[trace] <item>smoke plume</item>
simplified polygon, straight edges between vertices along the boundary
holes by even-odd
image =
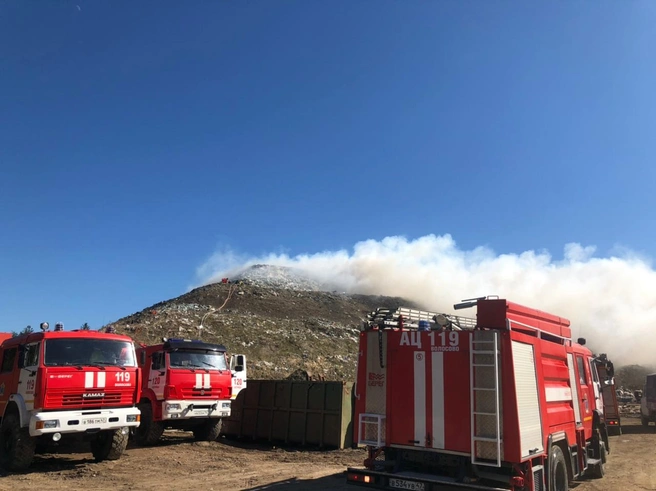
[[[368,240],[356,244],[351,251],[341,250],[291,256],[274,253],[260,257],[246,257],[229,250],[216,253],[196,271],[202,284],[212,283],[256,264],[267,264],[294,268],[329,288],[352,293],[375,294],[404,297],[421,305],[427,310],[452,313],[452,305],[466,298],[493,295],[570,319],[574,337],[584,336],[592,350],[606,353],[617,365],[632,364],[654,365],[656,340],[656,273],[649,261],[627,250],[605,257],[595,257],[595,247],[573,243],[565,245],[563,259],[556,260],[547,252],[526,251],[520,254],[498,254],[486,247],[464,250],[459,249],[450,235],[429,235],[414,240],[398,237],[388,237],[380,241]],[[459,315],[474,315],[473,311],[464,310]]]

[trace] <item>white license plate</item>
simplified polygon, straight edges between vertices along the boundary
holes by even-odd
[[[90,425],[103,424],[107,422],[107,418],[91,418],[83,421],[84,426],[85,425]]]
[[[400,489],[410,490],[415,491],[424,491],[425,487],[424,483],[417,482],[404,480],[395,478],[390,478],[389,482],[389,486],[393,488]]]

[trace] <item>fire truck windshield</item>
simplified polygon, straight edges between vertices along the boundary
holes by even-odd
[[[44,365],[49,366],[109,366],[132,367],[136,366],[133,346],[129,342],[103,339],[71,338],[60,338],[58,339],[50,339],[45,342],[45,348]]]
[[[226,370],[227,368],[224,352],[212,352],[176,350],[169,353],[169,364],[171,368],[198,368],[220,370]]]

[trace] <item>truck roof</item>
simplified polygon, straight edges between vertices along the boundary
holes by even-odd
[[[110,339],[120,341],[132,342],[133,340],[129,336],[117,334],[111,334],[97,331],[87,330],[76,330],[72,331],[43,331],[30,333],[15,337],[3,338],[0,333],[0,340],[2,340],[0,347],[5,347],[18,345],[33,342],[37,342],[42,340],[62,338],[87,338]]]
[[[190,350],[209,351],[226,352],[227,350],[224,345],[204,342],[199,340],[173,338],[165,339],[165,341],[156,345],[142,345],[140,349],[155,349],[176,350],[181,349]]]
[[[554,335],[562,338],[571,339],[571,332],[570,321],[564,318],[502,299],[480,299],[477,304],[477,323],[479,327],[506,329],[508,326],[506,321],[509,322],[512,329],[518,328],[520,330],[524,326]]]

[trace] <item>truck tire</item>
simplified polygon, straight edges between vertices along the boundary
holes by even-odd
[[[140,423],[134,432],[136,443],[141,446],[151,446],[157,443],[163,434],[164,428],[163,422],[154,421],[151,403],[144,403],[139,405],[140,413],[141,411]]]
[[[219,436],[221,431],[222,425],[222,418],[213,418],[207,420],[201,424],[193,428],[193,433],[195,440],[200,441],[215,441]]]
[[[6,470],[15,471],[24,471],[30,466],[34,457],[36,444],[36,440],[29,435],[29,429],[20,427],[20,420],[17,414],[8,414],[3,419],[0,429],[0,463]]]
[[[127,446],[129,437],[129,433],[124,434],[122,430],[118,429],[119,430],[101,431],[91,443],[91,450],[94,457],[97,462],[105,460],[118,460],[124,452]]]
[[[564,455],[561,448],[557,445],[552,445],[550,452],[549,463],[549,474],[548,491],[569,491],[568,473]]]

